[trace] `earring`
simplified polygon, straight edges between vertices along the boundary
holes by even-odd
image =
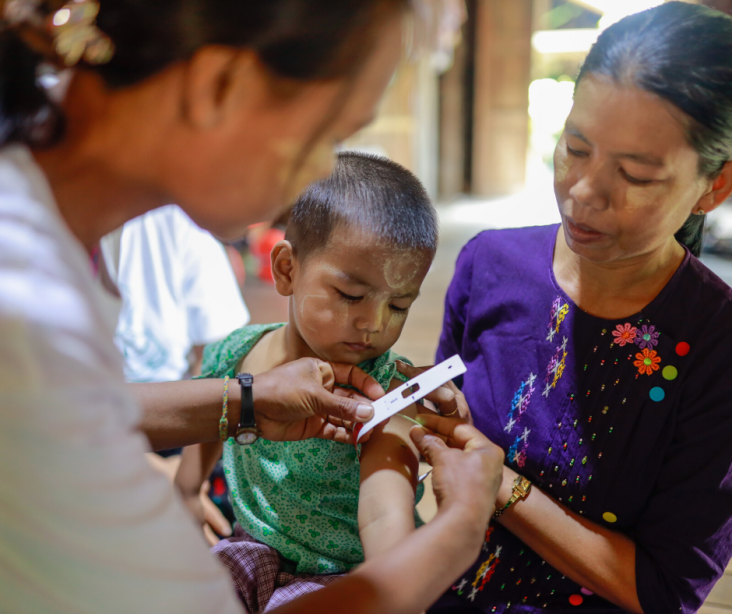
[[[705,210],[701,208],[697,210],[697,215],[702,216],[706,214]]]

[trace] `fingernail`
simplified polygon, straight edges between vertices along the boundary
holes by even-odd
[[[410,436],[415,443],[421,442],[427,434],[427,433],[422,427],[418,426],[414,426],[410,431]]]
[[[358,419],[363,420],[369,420],[373,415],[374,410],[372,406],[367,404],[358,404],[356,411],[356,415]]]

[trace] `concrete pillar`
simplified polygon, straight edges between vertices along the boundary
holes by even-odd
[[[533,0],[478,0],[477,5],[473,140],[472,192],[477,195],[490,196],[514,192],[524,188],[528,139],[528,88],[530,81]]]

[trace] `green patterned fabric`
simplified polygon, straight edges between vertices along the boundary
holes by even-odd
[[[276,549],[286,558],[297,563],[297,573],[314,573],[319,574],[344,572],[363,562],[364,556],[358,532],[357,516],[359,489],[359,465],[355,446],[317,439],[298,442],[273,442],[261,439],[251,446],[238,446],[233,438],[224,445],[224,467],[237,520],[244,530],[258,540]],[[265,334],[285,324],[247,326],[237,330],[224,340],[205,347],[202,377],[233,377],[239,362]],[[390,351],[379,357],[362,363],[358,366],[376,379],[386,391],[393,378],[407,381],[396,369],[395,360],[409,361]],[[423,491],[418,488],[418,500]]]

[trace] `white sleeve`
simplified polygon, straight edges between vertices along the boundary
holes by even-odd
[[[226,252],[224,246],[209,233],[199,228],[186,216],[189,225],[185,245],[181,246],[182,260],[185,264],[183,292],[188,313],[189,337],[193,345],[202,345],[222,339],[234,330],[247,324],[250,317]]]
[[[69,258],[69,240],[59,242],[56,232],[29,232],[26,224],[16,224],[3,214],[0,201],[0,496],[0,611],[18,614],[128,614],[135,611],[159,614],[234,614],[243,612],[225,570],[211,556],[202,537],[167,480],[151,468],[145,460],[146,440],[135,428],[140,413],[123,380],[120,359],[111,340],[114,321],[108,315],[76,243]]]

